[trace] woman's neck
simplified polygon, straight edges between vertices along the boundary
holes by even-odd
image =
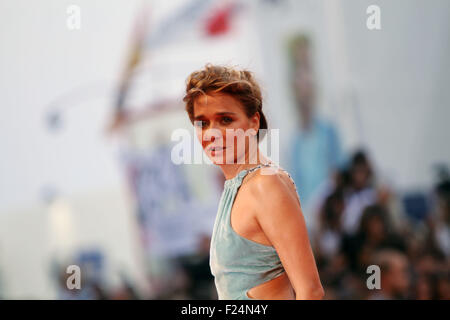
[[[237,174],[243,170],[251,169],[252,168],[258,165],[270,163],[270,160],[268,159],[260,153],[258,148],[256,154],[252,159],[256,159],[256,164],[254,160],[250,162],[249,160],[250,158],[249,154],[246,154],[244,163],[240,163],[226,164],[219,165],[221,168],[224,174],[226,180],[228,180],[234,178]]]

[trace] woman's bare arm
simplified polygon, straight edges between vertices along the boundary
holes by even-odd
[[[251,192],[255,205],[255,213],[257,220],[266,236],[269,240],[276,250],[284,267],[292,285],[296,293],[296,299],[322,299],[324,294],[315,261],[310,244],[303,214],[299,203],[293,189],[293,185],[289,185],[283,178],[281,172],[269,175],[259,175],[254,178],[251,184]]]

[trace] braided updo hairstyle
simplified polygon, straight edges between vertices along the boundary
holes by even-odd
[[[268,129],[268,124],[262,109],[262,97],[260,88],[253,75],[249,70],[239,70],[229,67],[214,65],[210,64],[206,64],[203,70],[195,71],[188,76],[186,83],[186,93],[183,99],[185,103],[186,110],[192,123],[194,122],[194,100],[201,94],[215,93],[219,92],[228,94],[240,101],[244,108],[247,117],[252,117],[257,111],[260,115],[260,120],[259,129],[264,129]],[[258,130],[257,136],[258,142],[264,137],[260,135],[260,130]]]

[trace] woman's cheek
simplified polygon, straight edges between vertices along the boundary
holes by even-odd
[[[204,141],[203,140],[203,133],[201,129],[196,129],[195,134],[196,132],[196,136],[202,147],[203,148],[204,148],[206,143],[208,142]]]

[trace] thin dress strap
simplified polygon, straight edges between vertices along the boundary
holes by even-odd
[[[247,173],[250,173],[262,167],[267,167],[272,165],[272,163],[270,162],[266,164],[260,164],[253,168],[249,169]]]
[[[297,187],[296,186],[295,182],[289,173],[289,172],[282,168],[278,168],[281,170],[285,172],[288,176],[294,186],[297,197],[299,204],[300,205],[301,205],[300,203],[300,199]]]

